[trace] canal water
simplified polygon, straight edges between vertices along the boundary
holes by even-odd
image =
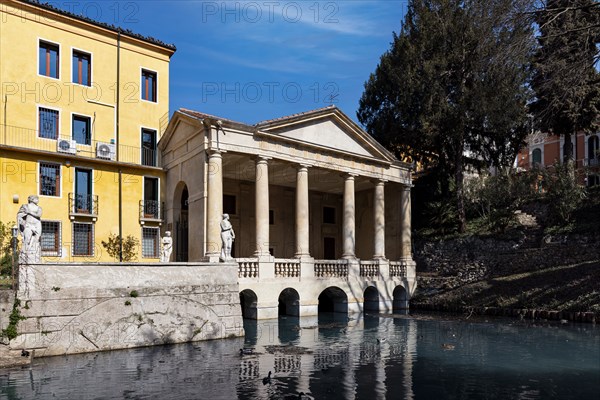
[[[457,318],[424,314],[389,317],[334,314],[323,314],[313,318],[282,317],[278,320],[260,321],[245,321],[246,338],[37,359],[30,368],[0,370],[0,399],[297,399],[302,391],[306,399],[600,399],[600,328],[590,324],[567,324],[493,319]],[[240,355],[240,348],[253,348],[253,354]]]

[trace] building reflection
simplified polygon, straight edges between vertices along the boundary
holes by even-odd
[[[239,382],[244,386],[238,393],[238,398],[297,398],[298,393],[318,394],[319,398],[336,399],[413,399],[413,366],[417,352],[417,324],[413,319],[401,317],[396,318],[362,314],[322,313],[315,317],[281,317],[276,321],[265,321],[245,320],[246,337],[245,346],[255,348],[255,355],[241,357]],[[267,376],[270,370],[274,374],[271,383],[264,386],[261,378]]]

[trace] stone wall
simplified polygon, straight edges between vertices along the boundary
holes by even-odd
[[[9,289],[4,290],[0,290],[0,330],[6,329],[9,323],[9,316],[12,310],[14,302],[14,291]]]
[[[527,237],[523,236],[513,240],[470,237],[436,242],[415,240],[415,259],[418,271],[419,293],[425,295],[431,295],[441,291],[453,289],[468,283],[479,281],[487,278],[546,269],[559,265],[567,265],[590,261],[600,260],[600,235],[591,236],[575,235],[544,236],[538,243],[531,243]]]
[[[244,336],[237,279],[237,264],[229,264],[173,263],[164,265],[116,264],[46,264],[29,266],[21,270],[18,297],[21,301],[21,314],[27,318],[18,325],[19,336],[10,343],[11,348],[36,349],[36,357],[204,340]]]

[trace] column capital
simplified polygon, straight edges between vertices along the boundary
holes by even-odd
[[[257,164],[268,164],[268,161],[272,159],[272,157],[263,156],[261,155],[257,155],[254,159]]]
[[[309,168],[313,167],[313,165],[305,163],[299,163],[294,165],[294,168],[299,171],[308,171],[308,167]]]
[[[378,186],[382,186],[389,182],[387,179],[379,178],[373,178],[375,179],[371,179],[371,181],[374,185]]]
[[[227,152],[216,148],[208,148],[206,151],[209,157],[222,157],[222,153],[223,153]]]
[[[359,176],[359,174],[348,172],[344,172],[339,175],[346,180],[355,180],[353,179]]]

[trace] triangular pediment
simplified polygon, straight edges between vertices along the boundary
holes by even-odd
[[[394,156],[346,116],[338,108],[329,108],[313,113],[307,113],[287,119],[281,119],[266,123],[258,124],[259,130],[282,139],[321,148],[363,157],[374,158],[389,162],[394,161]]]

